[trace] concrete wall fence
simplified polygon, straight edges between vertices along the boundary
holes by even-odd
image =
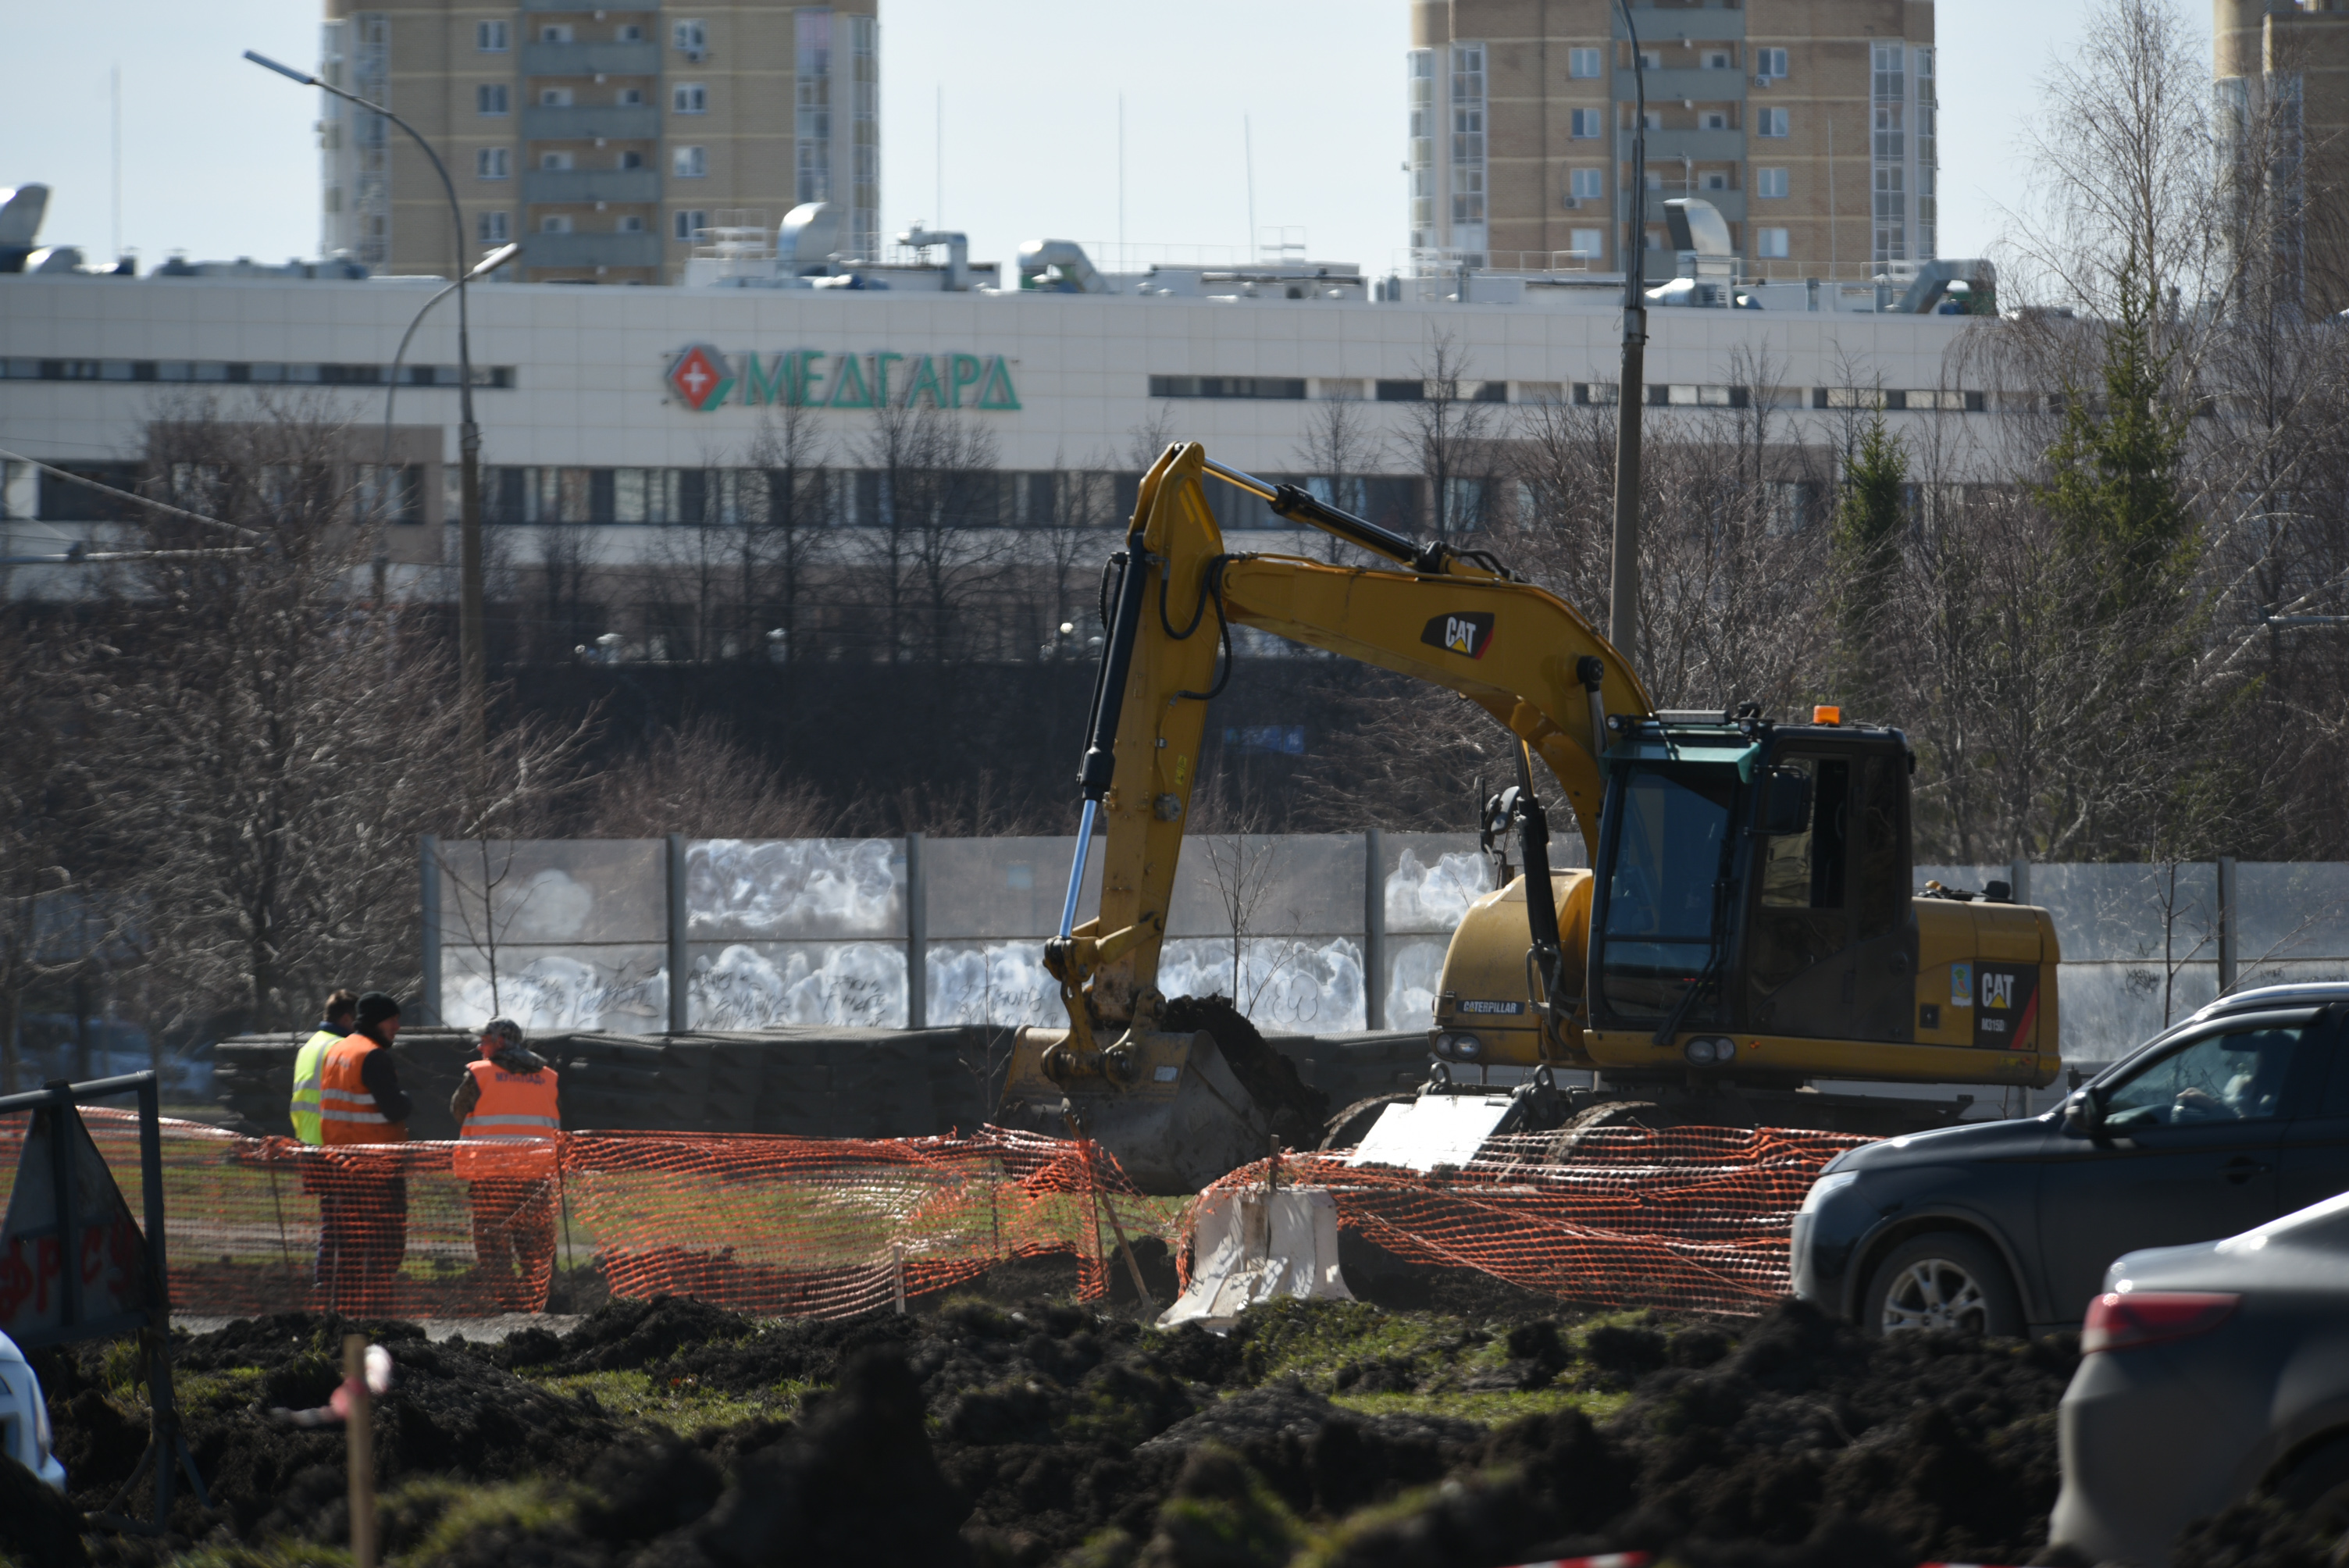
[[[1057,1022],[1057,986],[1042,967],[1042,943],[1055,929],[1075,841],[1071,838],[935,839],[917,834],[895,839],[422,841],[426,1018],[468,1028],[502,1013],[535,1032],[680,1033],[808,1026],[914,1029]],[[1470,834],[1364,832],[1198,837],[1185,852],[1161,969],[1164,993],[1230,995],[1267,1033],[1330,1036],[1427,1027],[1444,947],[1470,901],[1491,888],[1492,864]],[[1995,879],[2053,913],[2062,948],[2062,1051],[2073,1062],[2105,1062],[2228,989],[2285,981],[2349,977],[2349,863],[2221,861],[1918,866],[1915,880],[1976,891]],[[1098,907],[1099,856],[1092,857],[1080,919]],[[1563,840],[1552,851],[1561,867],[1585,863],[1579,841]]]

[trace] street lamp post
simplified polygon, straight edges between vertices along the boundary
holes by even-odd
[[[1632,167],[1623,255],[1625,277],[1620,369],[1618,387],[1619,417],[1608,638],[1619,652],[1637,666],[1640,618],[1639,518],[1646,317],[1644,286],[1645,123],[1644,62],[1636,28],[1627,0],[1617,0],[1631,46],[1636,101],[1631,143]]]
[[[388,108],[248,49],[243,57],[304,86],[316,88],[388,120],[409,135],[424,153],[442,184],[450,211],[460,315],[459,342],[460,366],[460,634],[464,731],[468,755],[479,758],[486,744],[486,654],[483,637],[483,573],[479,464],[480,435],[473,410],[467,284],[471,274],[462,263],[465,247],[461,211],[450,176],[433,147],[413,128]]]

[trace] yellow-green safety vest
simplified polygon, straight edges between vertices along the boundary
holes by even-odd
[[[290,1108],[291,1119],[298,1140],[312,1145],[321,1144],[321,1075],[326,1051],[347,1037],[342,1033],[323,1026],[305,1041],[297,1053]]]

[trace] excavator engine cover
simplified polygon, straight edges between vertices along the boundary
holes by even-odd
[[[1235,1168],[1266,1155],[1273,1130],[1268,1118],[1233,1072],[1209,1033],[1136,1032],[1088,1057],[1070,1048],[1070,1031],[1030,1027],[1018,1031],[998,1119],[1006,1127],[1060,1137],[1081,1134],[1112,1150],[1127,1177],[1146,1194],[1193,1194]]]

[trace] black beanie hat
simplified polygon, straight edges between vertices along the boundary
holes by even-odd
[[[397,998],[386,993],[372,991],[362,995],[357,1001],[356,1021],[360,1028],[370,1027],[390,1018],[398,1017],[401,1013],[401,1006]]]

